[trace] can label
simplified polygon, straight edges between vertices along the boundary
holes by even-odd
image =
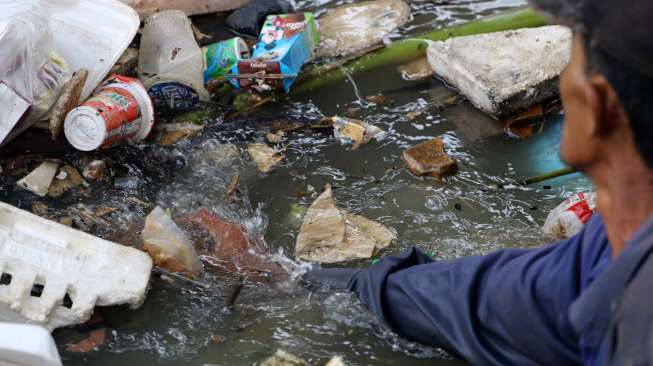
[[[141,118],[142,114],[137,100],[128,90],[116,87],[106,87],[82,105],[95,109],[103,120],[106,126],[107,134],[103,146],[105,148],[120,142],[134,138],[138,133],[141,127]]]
[[[192,109],[199,105],[200,99],[198,92],[191,87],[177,82],[162,82],[152,86],[148,91],[153,103],[158,107],[164,109],[184,111]]]

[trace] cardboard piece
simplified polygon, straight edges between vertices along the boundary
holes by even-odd
[[[305,63],[312,58],[315,49],[319,41],[316,22],[312,13],[296,13],[298,14],[275,15],[268,16],[261,31],[258,44],[256,45],[250,60],[239,60],[238,64],[232,70],[231,81],[237,87],[247,90],[252,89],[260,92],[264,91],[283,90],[288,92]]]

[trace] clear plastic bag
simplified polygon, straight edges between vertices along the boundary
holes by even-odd
[[[545,234],[560,239],[564,239],[569,238],[577,234],[591,218],[596,208],[596,195],[593,191],[588,193],[581,193],[575,194],[567,199],[550,212],[542,229]]]
[[[50,24],[46,11],[40,0],[0,0],[0,63],[0,80],[32,105],[29,115],[19,125],[15,126],[5,141],[9,140],[30,126],[47,116],[58,97],[64,85],[70,80],[71,74],[66,62],[54,51],[54,42]],[[0,124],[13,123],[18,121],[0,121]]]

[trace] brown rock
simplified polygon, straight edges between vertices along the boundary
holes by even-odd
[[[419,176],[428,176],[436,178],[440,180],[446,175],[455,174],[457,167],[457,163],[446,154],[444,150],[444,145],[442,139],[435,138],[415,146],[403,152],[402,158],[405,163],[408,170],[413,174]]]
[[[76,72],[68,83],[64,87],[59,98],[53,108],[52,115],[50,119],[50,130],[52,135],[52,139],[56,141],[60,137],[63,127],[64,121],[69,112],[80,104],[80,97],[88,76],[88,70],[84,69],[81,69]]]

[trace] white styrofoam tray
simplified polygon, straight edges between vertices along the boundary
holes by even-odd
[[[83,323],[92,315],[94,307],[127,304],[137,308],[143,303],[148,288],[152,264],[151,258],[140,250],[107,241],[42,218],[4,203],[0,202],[0,321],[39,324],[51,330],[58,327]]]

